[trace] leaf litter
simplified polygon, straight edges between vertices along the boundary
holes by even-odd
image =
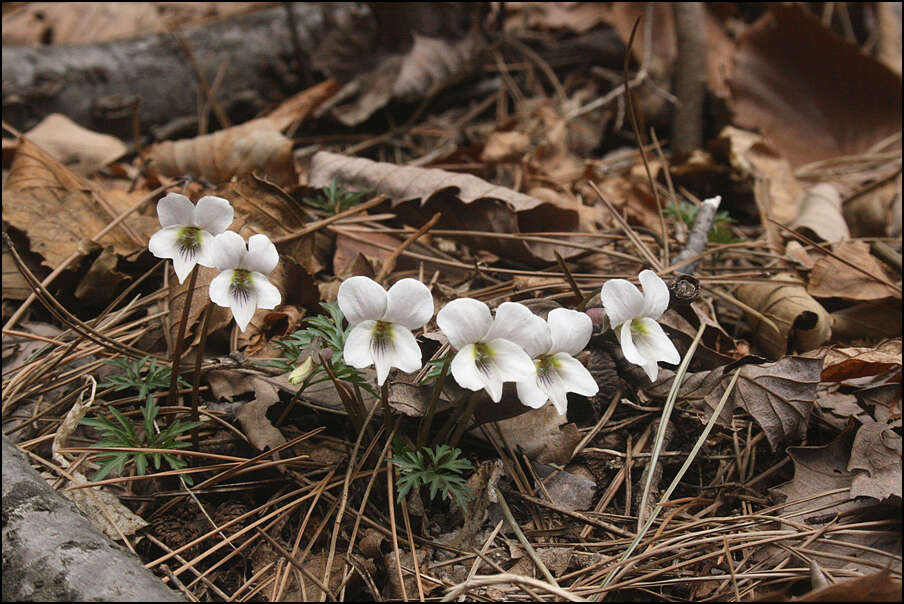
[[[487,600],[561,597],[639,599],[751,599],[772,593],[818,600],[875,576],[900,593],[901,413],[900,214],[900,73],[889,68],[883,9],[844,4],[811,16],[807,7],[706,6],[700,26],[707,33],[705,86],[718,111],[706,118],[710,140],[688,157],[671,157],[672,79],[683,34],[667,6],[510,3],[400,12],[392,6],[347,7],[313,53],[313,66],[332,79],[302,88],[266,115],[182,140],[115,141],[54,115],[18,139],[4,139],[4,231],[47,288],[24,320],[12,315],[32,290],[6,246],[3,253],[4,433],[48,464],[52,483],[64,477],[45,444],[75,400],[70,384],[125,349],[82,337],[81,320],[110,339],[170,359],[188,286],[157,269],[146,249],[158,189],[225,197],[234,203],[239,234],[265,233],[277,242],[281,263],[271,277],[284,302],[272,311],[259,310],[243,335],[214,307],[200,374],[202,421],[192,492],[178,476],[113,472],[103,489],[146,527],[119,530],[155,573],[166,563],[195,596],[213,599],[435,599],[454,590]],[[667,427],[654,493],[664,490],[720,403],[734,369],[741,370],[716,424],[650,530],[626,559],[663,403],[677,375],[668,365],[653,384],[625,360],[612,333],[596,333],[582,356],[605,397],[570,397],[567,415],[524,407],[508,387],[498,407],[485,399],[460,447],[474,465],[467,512],[413,492],[401,501],[390,501],[387,461],[431,413],[437,431],[463,394],[451,378],[437,390],[429,366],[416,375],[393,374],[386,407],[363,384],[374,382],[371,369],[358,381],[324,372],[300,392],[288,379],[281,343],[334,300],[340,279],[362,273],[387,285],[408,276],[429,284],[437,307],[456,297],[592,310],[606,279],[633,278],[656,258],[667,281],[684,271],[670,266],[694,224],[679,209],[720,194],[730,223],[710,232],[692,277],[700,289],[690,304],[673,297],[662,324],[683,355],[702,333]],[[201,269],[189,314],[182,369],[191,379],[211,269]],[[155,29],[133,8],[90,33],[90,42]],[[99,391],[95,406],[138,415],[138,398]],[[4,18],[4,39],[16,29],[35,40],[33,7]],[[558,43],[596,43],[595,35],[621,40],[590,55],[558,53]],[[71,37],[76,16],[56,6],[43,26]],[[80,427],[67,436],[65,455],[90,451],[91,434]],[[161,401],[159,423],[187,418],[186,400]],[[338,190],[357,193],[350,208],[311,203]],[[334,368],[329,343],[315,340],[302,353]],[[424,359],[443,353],[444,339],[418,332]],[[636,16],[642,15],[626,79],[620,70]],[[632,128],[633,109],[658,138]],[[349,398],[361,397],[362,416],[349,415]],[[209,3],[213,15],[246,9]],[[820,588],[814,566],[837,583]],[[54,299],[75,318],[46,310]],[[857,588],[864,601],[888,599]],[[129,295],[101,313],[128,286]]]

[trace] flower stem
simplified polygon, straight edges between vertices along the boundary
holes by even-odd
[[[192,299],[199,269],[196,264],[191,273],[185,299],[177,336],[174,346],[171,371],[171,378],[169,392],[169,400],[171,404],[176,404],[176,400],[178,388],[179,367],[183,350],[184,340],[187,322]]]
[[[417,450],[425,446],[429,435],[438,402],[441,395],[450,364],[451,357],[447,355],[443,363],[440,375],[436,380],[426,413],[423,417],[419,427],[416,444],[417,444]]]
[[[192,422],[199,422],[199,401],[200,397],[199,392],[200,384],[201,368],[206,342],[210,317],[213,312],[213,302],[208,302],[204,310],[204,315],[201,328],[199,345],[196,356],[193,381],[192,398]],[[195,427],[192,431],[192,441],[193,447],[197,450],[199,447],[199,427]]]
[[[482,393],[482,391],[474,391],[468,398],[465,406],[457,419],[457,424],[454,431],[450,437],[447,443],[450,447],[456,447],[460,439],[464,433],[473,415]]]

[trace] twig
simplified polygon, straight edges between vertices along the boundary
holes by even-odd
[[[398,247],[383,264],[379,272],[374,280],[379,283],[383,282],[390,272],[394,269],[399,256],[419,238],[422,236],[440,220],[442,214],[437,212],[423,225],[418,230],[413,233],[401,244]]]
[[[274,239],[273,242],[279,244],[294,240],[316,231],[346,217],[360,212],[365,211],[382,203],[389,198],[385,195],[381,194],[367,201],[352,207],[344,211],[311,223],[298,231]]]
[[[699,207],[685,246],[674,258],[671,265],[675,265],[702,254],[709,239],[709,233],[715,216],[721,202],[721,195],[704,200]],[[687,263],[682,272],[689,274],[693,274],[699,261]]]
[[[633,229],[608,200],[604,197],[599,189],[593,181],[587,181],[594,190],[610,212],[631,242],[632,242],[639,252],[655,270],[658,273],[662,273],[664,269],[662,264],[646,246]]]
[[[673,11],[678,51],[675,68],[675,91],[678,101],[673,122],[672,148],[674,154],[682,154],[700,148],[702,141],[702,116],[706,82],[707,40],[704,6],[702,2],[678,2],[671,5]]]

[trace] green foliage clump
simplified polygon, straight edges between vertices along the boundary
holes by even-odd
[[[461,450],[441,443],[436,448],[424,447],[417,451],[404,451],[389,460],[399,467],[401,475],[397,485],[399,499],[403,498],[413,489],[417,489],[423,486],[429,486],[431,501],[440,492],[444,499],[453,499],[465,512],[467,502],[473,497],[463,477],[459,475],[462,471],[473,470],[473,466],[469,460],[460,458]]]
[[[167,365],[157,365],[157,359],[145,356],[139,359],[122,358],[104,361],[107,364],[119,368],[123,373],[108,376],[98,385],[102,388],[113,388],[115,392],[130,389],[137,389],[139,400],[145,400],[149,393],[155,390],[168,387],[171,377],[171,367]],[[190,386],[180,377],[179,384],[184,387]]]
[[[714,216],[711,228],[708,234],[708,240],[713,243],[725,244],[738,242],[744,239],[734,237],[729,225],[737,222],[725,211],[719,211]],[[689,228],[693,226],[699,207],[689,202],[682,201],[677,204],[669,204],[664,209],[664,213],[671,215],[683,221]]]
[[[372,190],[364,190],[356,192],[351,192],[344,189],[334,178],[316,197],[305,197],[302,201],[309,206],[335,214],[348,209],[360,203],[368,196],[372,194]]]

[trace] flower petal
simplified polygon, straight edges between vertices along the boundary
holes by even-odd
[[[558,374],[553,374],[550,380],[545,384],[550,400],[560,415],[566,414],[568,405],[567,396],[568,389],[566,384]]]
[[[460,349],[454,357],[450,365],[450,371],[454,379],[461,387],[474,391],[480,390],[484,387],[482,378],[476,364],[476,352],[474,344],[467,344]]]
[[[673,364],[679,363],[681,358],[671,339],[666,335],[662,327],[654,320],[650,318],[642,318],[637,320],[632,331],[634,345],[643,357],[648,360],[661,361]],[[641,328],[637,329],[639,323]]]
[[[195,206],[186,196],[176,193],[169,193],[158,201],[157,208],[157,212],[160,223],[163,228],[178,225],[186,226],[195,224],[194,219]]]
[[[422,367],[422,354],[415,337],[407,327],[399,324],[392,324],[392,344],[395,350],[395,366],[405,373],[411,373],[418,370]]]
[[[217,245],[215,236],[204,230],[197,231],[196,237],[200,247],[196,255],[197,263],[205,267],[216,268],[215,262],[217,251]]]
[[[515,343],[524,349],[528,355],[532,358],[544,353],[548,352],[551,341],[547,324],[522,303],[504,302],[497,308],[495,318],[491,327],[486,336],[486,340],[501,338]]]
[[[629,281],[622,279],[610,279],[603,284],[601,291],[601,300],[609,318],[611,325],[615,328],[630,319],[640,316],[644,308],[644,298],[640,291]]]
[[[222,307],[230,307],[230,285],[233,279],[233,270],[229,269],[221,272],[211,280],[208,290],[208,294],[212,302]]]
[[[210,253],[210,259],[214,267],[223,270],[239,268],[247,252],[245,241],[239,234],[232,231],[226,231],[215,236],[214,245]]]
[[[257,309],[256,298],[252,293],[245,293],[237,292],[230,286],[229,296],[231,309],[236,323],[241,331],[244,332]]]
[[[480,341],[485,337],[493,322],[489,307],[483,302],[470,298],[458,298],[445,305],[437,314],[436,321],[441,331],[445,334],[453,348],[459,350],[469,344]]]
[[[658,376],[659,367],[656,361],[651,361],[646,364],[642,366],[643,369],[651,381],[651,382],[655,382]]]
[[[622,349],[625,359],[634,364],[644,366],[649,362],[637,349],[633,341],[633,336],[631,328],[631,321],[627,321],[622,324],[620,328],[616,330],[616,334]]]
[[[387,304],[387,294],[381,286],[370,278],[362,276],[354,276],[343,281],[339,288],[337,298],[338,304],[350,325],[372,320],[382,320]]]
[[[244,263],[243,267],[266,275],[273,271],[277,265],[279,260],[279,256],[275,246],[265,234],[257,234],[250,237],[248,241],[248,252],[244,259]]]
[[[153,234],[149,241],[148,246],[149,250],[155,257],[162,258],[175,258],[179,253],[179,249],[177,244],[180,233],[183,227],[181,224],[164,228]]]
[[[547,393],[540,387],[536,378],[535,379],[517,382],[516,388],[519,399],[524,405],[533,408],[541,408],[549,399]]]
[[[198,252],[187,252],[185,253],[177,253],[172,259],[173,267],[178,279],[178,280],[181,285],[197,264]]]
[[[483,382],[483,386],[494,403],[498,403],[501,399],[503,388],[503,382],[506,381],[501,374],[497,365],[491,363],[482,368],[479,374]]]
[[[373,358],[376,374],[377,384],[382,386],[386,379],[392,366],[396,364],[396,352],[394,346],[377,344],[381,341],[374,337],[371,341],[371,353]]]
[[[375,320],[360,322],[354,326],[347,337],[343,352],[343,360],[349,365],[356,368],[363,368],[373,364],[373,358],[371,350],[371,344],[373,337],[373,333],[376,322]]]
[[[383,320],[402,325],[411,330],[420,328],[428,322],[433,315],[434,309],[433,297],[426,285],[416,279],[406,278],[395,283],[387,292],[387,304]]]
[[[665,282],[656,273],[651,270],[644,270],[639,275],[639,279],[642,285],[644,302],[642,316],[656,320],[664,313],[668,306],[670,298],[669,290]]]
[[[591,336],[593,327],[592,320],[586,313],[564,308],[557,308],[550,311],[547,319],[551,340],[551,344],[548,351],[554,353],[563,352],[571,355],[576,354],[585,348]]]
[[[554,364],[556,367],[556,373],[561,379],[567,391],[576,393],[585,396],[595,396],[599,391],[599,386],[587,368],[571,355],[566,353],[558,353],[553,356]]]
[[[255,292],[256,306],[263,309],[272,309],[281,303],[282,297],[280,292],[277,287],[270,283],[266,276],[262,273],[253,271],[251,274],[251,284]]]
[[[533,361],[520,346],[508,340],[500,339],[489,340],[486,344],[492,360],[487,364],[497,367],[502,381],[522,381],[536,375],[536,367]]]
[[[234,216],[234,210],[229,201],[220,197],[212,196],[204,196],[197,203],[194,209],[194,219],[193,223],[198,226],[214,235],[222,233],[232,224]]]

